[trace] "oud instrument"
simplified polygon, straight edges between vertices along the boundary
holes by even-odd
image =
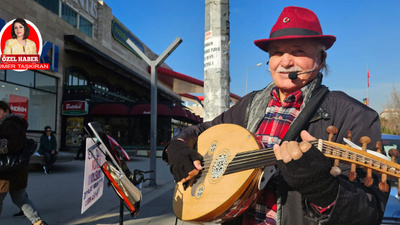
[[[97,163],[108,180],[108,185],[113,187],[115,192],[129,211],[132,217],[136,217],[140,210],[140,205],[142,198],[142,194],[140,190],[131,182],[121,167],[121,161],[117,162],[117,156],[110,151],[105,143],[109,142],[109,139],[100,125],[96,122],[89,122],[88,124],[91,129],[97,138],[96,144],[88,149],[92,155],[91,148],[95,148],[102,144],[105,150],[103,153],[109,156],[110,161],[107,161],[102,165],[97,161],[95,155],[93,157]]]
[[[230,124],[219,124],[208,129],[199,136],[197,145],[198,151],[203,157],[204,163],[203,170],[195,177],[184,184],[178,182],[175,188],[173,200],[173,209],[176,216],[181,220],[188,221],[208,222],[213,221],[219,222],[228,220],[238,216],[245,211],[247,203],[254,201],[259,190],[260,181],[265,168],[271,168],[271,172],[277,162],[272,148],[262,148],[262,144],[258,141],[254,135],[241,126]],[[356,167],[365,169],[367,173],[363,183],[367,186],[371,186],[373,182],[372,173],[381,174],[380,191],[389,192],[388,178],[400,179],[400,165],[395,163],[395,157],[399,152],[393,148],[390,152],[393,161],[379,153],[367,151],[366,146],[371,140],[367,137],[361,137],[362,148],[361,150],[345,145],[332,142],[332,136],[338,130],[331,126],[327,129],[330,137],[328,141],[319,139],[310,143],[318,148],[325,156],[335,161],[330,174],[337,176],[341,172],[338,166],[339,162],[350,164],[351,168],[349,175],[351,181],[356,180]],[[381,151],[381,144],[377,143],[377,152]]]

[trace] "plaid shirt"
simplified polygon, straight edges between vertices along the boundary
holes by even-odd
[[[284,136],[289,128],[291,124],[300,111],[300,107],[303,101],[303,97],[301,89],[291,94],[282,102],[280,100],[278,91],[275,87],[271,93],[271,100],[268,105],[266,109],[266,113],[262,122],[257,132],[256,133],[256,137],[263,143],[265,147],[271,147],[275,144],[280,143],[280,141]]]
[[[310,85],[307,85],[302,88],[287,96],[282,103],[279,98],[278,88],[274,88],[271,93],[271,99],[266,108],[266,113],[262,122],[255,136],[263,143],[265,147],[271,147],[275,144],[279,144],[282,139],[288,130],[290,125],[299,113],[304,97],[308,92]],[[275,225],[275,216],[277,207],[276,204],[276,199],[273,193],[273,190],[260,190],[260,196],[256,203],[247,210],[243,218],[243,224],[247,225],[251,225],[255,224],[260,225]]]

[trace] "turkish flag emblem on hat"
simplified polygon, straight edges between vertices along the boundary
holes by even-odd
[[[289,6],[284,8],[276,23],[272,28],[270,33],[270,37],[266,39],[260,39],[253,42],[261,49],[267,52],[269,44],[272,41],[280,40],[299,39],[314,39],[319,42],[325,45],[326,50],[332,46],[336,39],[336,37],[332,35],[323,35],[321,26],[317,16],[314,12],[308,9],[300,7],[293,6]]]

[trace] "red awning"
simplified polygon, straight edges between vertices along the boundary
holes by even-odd
[[[113,104],[98,104],[93,107],[91,111],[91,114],[94,115],[129,115],[129,109],[126,105],[122,104],[115,104],[111,103]]]
[[[196,115],[191,112],[187,110],[185,110],[187,114],[187,118],[189,121],[190,122],[199,122],[197,117],[196,116]]]
[[[178,106],[174,106],[172,109],[172,117],[177,118],[186,118],[187,116],[187,111],[184,109]]]
[[[159,67],[157,68],[158,74],[158,80],[166,85],[171,88],[174,92],[179,94],[190,99],[196,99],[188,93],[204,93],[204,81],[202,81],[184,74],[177,72],[167,68]],[[241,97],[235,94],[230,93],[230,99],[235,105]],[[149,73],[151,72],[150,66],[148,69]],[[192,97],[190,97],[183,95],[188,95]],[[199,100],[202,101],[204,100]]]
[[[151,113],[151,105],[149,104],[141,104],[134,106],[130,111],[130,115],[150,115]],[[165,115],[170,116],[172,113],[171,109],[167,106],[162,104],[158,104],[157,107],[157,114],[160,115]]]

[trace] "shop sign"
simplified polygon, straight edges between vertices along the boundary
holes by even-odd
[[[11,111],[15,114],[22,115],[26,121],[27,119],[28,121],[28,106],[29,104],[28,97],[21,96],[10,94],[9,100],[9,104]]]
[[[129,30],[125,29],[121,24],[114,20],[112,22],[112,34],[115,40],[116,40],[140,58],[141,58],[127,42],[128,42],[129,39],[131,43],[132,41],[144,54],[144,47],[141,42],[130,33]]]
[[[85,101],[76,100],[74,101],[67,101],[63,102],[62,111],[62,115],[87,115],[88,113],[88,103]]]
[[[97,19],[98,17],[98,10],[97,12],[98,7],[97,2],[96,4],[95,0],[73,0],[73,2],[77,5],[79,9],[82,9],[88,13],[94,18]],[[77,8],[73,8],[79,12],[81,12],[81,10],[77,10]],[[72,7],[68,2],[67,4]]]
[[[5,26],[6,22],[6,21],[0,18],[0,30]]]
[[[48,64],[51,71],[58,72],[59,51],[59,47],[56,45],[48,41],[45,41],[43,47],[41,57],[41,62],[44,63]]]

